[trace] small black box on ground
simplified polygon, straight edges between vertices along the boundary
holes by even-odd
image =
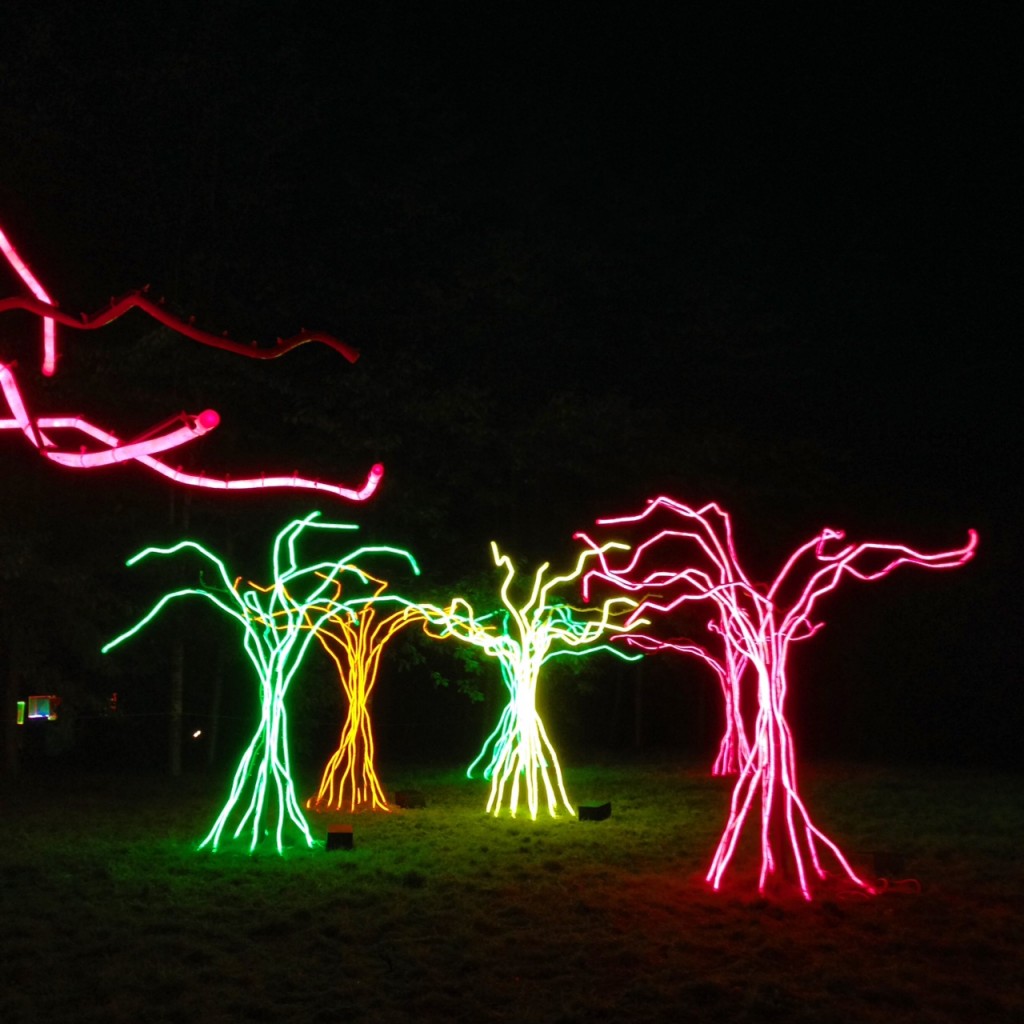
[[[328,827],[326,847],[327,851],[330,851],[353,848],[353,829],[351,825],[333,825]]]
[[[404,808],[426,808],[426,803],[425,795],[421,791],[415,790],[401,790],[394,793],[394,803],[398,806]]]
[[[611,802],[600,804],[578,805],[578,820],[583,821],[597,821],[604,820],[610,817],[611,813]]]

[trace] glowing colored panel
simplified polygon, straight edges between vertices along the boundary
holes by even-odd
[[[46,719],[52,721],[57,719],[57,707],[60,702],[60,698],[54,695],[38,695],[29,697],[27,703],[27,718],[32,719]]]
[[[16,724],[20,726],[24,724],[26,713],[26,702],[22,700],[17,700],[16,719]]]

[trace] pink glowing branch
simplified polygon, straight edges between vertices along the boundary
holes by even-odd
[[[807,900],[812,896],[812,876],[819,883],[830,877],[822,857],[827,852],[839,867],[839,879],[870,893],[875,889],[856,874],[836,844],[814,824],[797,790],[794,740],[785,716],[788,643],[814,635],[824,624],[810,621],[817,599],[835,589],[844,574],[866,582],[882,579],[902,564],[942,570],[961,566],[972,558],[979,538],[972,529],[963,548],[926,554],[904,545],[871,542],[832,549],[844,536],[841,531],[826,529],[794,551],[768,588],[753,585],[738,564],[729,517],[714,504],[695,510],[664,496],[652,502],[639,515],[600,520],[600,524],[625,528],[646,522],[659,510],[687,520],[688,530],[663,529],[634,548],[623,565],[612,565],[615,551],[629,550],[625,544],[608,547],[584,582],[584,593],[598,580],[643,596],[630,617],[672,612],[688,601],[713,601],[719,614],[707,627],[726,644],[726,660],[714,659],[700,644],[645,635],[631,641],[648,649],[673,649],[697,655],[730,683],[722,689],[734,700],[737,715],[742,691],[749,685],[756,691],[757,711],[746,756],[742,757],[726,825],[706,878],[717,889],[721,885],[755,801],[760,801],[761,866],[758,887],[763,893],[769,882],[789,877]],[[681,542],[695,558],[678,569],[644,568],[649,559]],[[805,581],[787,607],[782,596],[800,570]],[[597,549],[596,542],[580,534],[592,551]]]
[[[165,433],[157,431],[141,440],[127,442],[77,416],[49,416],[33,420],[29,417],[13,374],[7,365],[0,363],[0,387],[13,415],[12,419],[0,419],[0,429],[19,429],[42,455],[52,461],[73,468],[87,469],[129,461],[134,461],[178,483],[188,486],[217,490],[250,490],[263,488],[308,490],[352,501],[364,501],[374,493],[383,475],[383,468],[378,464],[373,467],[362,486],[356,489],[300,477],[296,474],[237,479],[215,478],[189,473],[168,466],[152,456],[157,453],[171,450],[207,433],[218,425],[220,416],[212,409],[194,416],[182,413],[176,420],[178,427]],[[74,452],[56,447],[48,432],[63,429],[78,431],[99,442],[106,448],[90,452]]]
[[[0,420],[0,429],[17,429],[50,461],[73,468],[89,469],[133,460],[185,486],[224,490],[248,490],[258,488],[305,489],[354,501],[365,501],[375,492],[384,471],[379,464],[373,466],[361,488],[351,488],[303,478],[295,474],[240,479],[210,478],[173,469],[153,456],[180,447],[216,428],[221,417],[212,409],[195,416],[184,413],[128,443],[76,415],[30,418],[10,366],[0,363],[0,385],[13,417]],[[98,313],[72,317],[60,311],[4,233],[0,229],[0,252],[32,295],[0,299],[0,313],[21,310],[41,317],[44,329],[43,373],[52,376],[56,367],[56,324],[82,331],[103,328],[135,308],[178,333],[200,343],[246,357],[266,360],[276,358],[310,341],[324,344],[354,363],[359,351],[327,334],[303,330],[287,340],[278,339],[275,347],[246,346],[195,327],[192,320],[184,321],[147,297],[146,289],[123,296]],[[100,443],[101,448],[90,451],[83,448],[76,452],[58,447],[46,431],[75,430]]]
[[[187,321],[175,316],[164,308],[163,301],[153,302],[146,294],[148,288],[132,292],[111,302],[107,308],[94,314],[83,314],[77,319],[60,311],[18,253],[4,232],[0,228],[0,252],[35,298],[15,297],[0,300],[0,313],[16,310],[34,313],[43,319],[44,327],[43,374],[52,376],[56,368],[55,323],[81,330],[94,330],[107,325],[133,309],[139,309],[176,332],[203,344],[252,358],[272,360],[308,342],[319,342],[335,350],[350,362],[355,362],[359,355],[358,350],[328,334],[303,330],[287,340],[279,339],[275,348],[261,348],[254,342],[248,346],[194,327],[191,319]]]
[[[133,309],[140,310],[177,333],[208,346],[251,358],[266,360],[277,358],[304,344],[315,342],[325,344],[343,356],[350,362],[355,362],[360,355],[357,349],[326,333],[302,330],[288,339],[278,339],[275,347],[261,347],[254,342],[248,345],[203,330],[169,312],[161,303],[149,299],[144,290],[132,292],[112,301],[108,307],[94,314],[83,314],[78,318],[65,314],[47,300],[36,300],[26,297],[12,297],[0,300],[0,313],[17,310],[34,313],[48,322],[79,330],[94,330],[107,326]]]
[[[13,269],[39,302],[52,307],[52,301],[46,292],[16,251],[4,232],[0,227],[0,251],[6,258]],[[56,362],[55,327],[54,318],[43,313],[43,363],[42,368],[44,375],[51,376],[55,372]],[[0,299],[0,313],[5,309]]]

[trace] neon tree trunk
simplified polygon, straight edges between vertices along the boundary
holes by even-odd
[[[294,672],[293,653],[289,647],[273,653],[260,682],[262,705],[260,721],[236,768],[228,798],[210,830],[199,844],[200,849],[208,846],[215,851],[221,844],[227,830],[233,840],[248,835],[250,852],[265,838],[272,835],[278,852],[283,852],[286,826],[297,833],[300,841],[308,848],[315,844],[300,807],[291,774],[285,699]],[[238,819],[232,832],[231,827],[233,817]]]
[[[528,598],[517,606],[510,591],[516,572],[511,560],[490,543],[494,564],[506,571],[500,594],[504,608],[500,626],[495,622],[496,612],[478,618],[466,600],[457,597],[443,613],[432,613],[424,630],[440,639],[452,637],[480,648],[486,656],[497,660],[509,697],[497,726],[466,773],[470,777],[483,764],[483,776],[491,782],[487,811],[497,816],[507,800],[508,811],[515,817],[523,791],[531,817],[536,819],[542,794],[550,816],[557,816],[559,807],[575,814],[565,788],[558,759],[535,704],[542,665],[559,656],[584,656],[602,649],[622,657],[629,657],[600,641],[606,634],[623,632],[627,627],[615,620],[615,607],[632,608],[636,602],[623,598],[612,598],[599,609],[582,612],[551,596],[555,587],[578,580],[586,562],[601,552],[583,551],[573,572],[543,582],[550,563],[544,563],[536,572]],[[430,633],[430,625],[439,626],[439,633]]]
[[[789,643],[813,636],[823,625],[811,618],[817,600],[834,589],[845,574],[867,582],[881,579],[902,564],[931,568],[956,568],[973,557],[978,536],[971,530],[965,547],[927,555],[902,545],[867,543],[831,548],[844,538],[840,531],[826,529],[793,552],[767,591],[754,586],[738,564],[729,516],[713,503],[697,510],[662,496],[637,515],[599,520],[599,524],[628,528],[665,512],[683,522],[684,529],[663,529],[637,546],[625,564],[613,566],[603,553],[599,565],[583,581],[585,595],[596,578],[645,596],[631,615],[670,613],[688,601],[712,601],[720,614],[711,629],[720,633],[735,654],[734,693],[740,692],[740,679],[753,676],[757,695],[757,715],[749,735],[751,746],[733,790],[728,820],[706,878],[716,888],[720,888],[752,809],[759,804],[761,859],[758,887],[763,894],[771,885],[793,884],[810,900],[813,886],[829,878],[826,855],[838,866],[839,877],[869,893],[875,890],[854,871],[836,844],[815,825],[798,792],[793,738],[784,712],[788,686],[786,667]],[[650,566],[661,542],[686,545],[695,557],[681,569]],[[649,636],[633,640],[648,649],[675,645]],[[793,579],[799,567],[806,581],[800,584]],[[579,537],[596,549],[596,544],[582,533]]]
[[[491,782],[486,811],[497,815],[502,806],[508,786],[508,805],[514,817],[519,803],[521,787],[525,789],[526,803],[532,818],[536,818],[542,794],[550,816],[557,816],[559,805],[571,814],[576,813],[566,792],[558,758],[536,706],[538,683],[543,658],[538,651],[528,651],[520,657],[511,656],[500,660],[501,677],[509,693],[509,698],[496,729],[488,738],[477,758],[466,771],[469,777],[484,763],[483,776]]]
[[[341,810],[347,804],[349,811],[366,806],[373,810],[390,810],[377,774],[375,763],[375,748],[370,710],[373,691],[378,677],[382,654],[387,644],[400,629],[412,622],[424,620],[423,612],[411,605],[381,618],[373,606],[365,606],[356,615],[357,622],[334,615],[317,630],[317,638],[334,662],[347,702],[346,716],[340,732],[338,746],[324,767],[317,795],[306,801],[307,808]]]

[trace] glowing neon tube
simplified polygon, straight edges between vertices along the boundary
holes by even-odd
[[[246,491],[261,489],[293,489],[311,491],[355,502],[365,501],[374,494],[383,476],[383,466],[374,464],[361,487],[353,488],[293,475],[264,475],[257,478],[226,479],[185,472],[171,467],[153,457],[153,453],[170,450],[205,434],[217,427],[220,417],[213,409],[194,416],[183,414],[180,418],[181,425],[176,430],[134,442],[124,443],[114,435],[77,416],[50,416],[31,420],[10,367],[0,362],[0,388],[13,416],[0,420],[0,429],[18,429],[48,460],[73,468],[86,469],[130,461],[134,461],[157,473],[185,486],[215,490]],[[48,431],[63,430],[79,431],[106,446],[106,450],[91,453],[57,449]]]
[[[0,230],[0,251],[23,282],[40,302],[48,306],[52,306],[52,300],[21,258],[1,227]],[[43,313],[43,350],[42,372],[47,376],[53,375],[56,367],[55,324],[53,317]]]

